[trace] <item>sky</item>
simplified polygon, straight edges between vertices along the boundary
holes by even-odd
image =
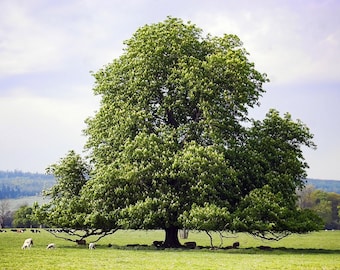
[[[169,16],[181,18],[185,22],[190,21],[203,30],[205,35],[221,36],[225,34],[236,34],[241,40],[257,70],[268,75],[270,82],[264,85],[266,92],[260,100],[261,106],[251,111],[250,115],[256,119],[262,120],[271,107],[283,114],[289,112],[294,120],[299,119],[309,127],[314,136],[314,141],[319,147],[315,150],[304,148],[304,157],[309,165],[308,178],[340,180],[340,1],[336,0],[187,0],[95,0],[0,0],[0,170],[18,170],[44,173],[48,166],[59,161],[70,149],[82,154],[86,139],[82,131],[86,126],[84,120],[94,115],[99,108],[99,97],[93,94],[94,79],[91,74],[121,55],[124,47],[123,42],[131,37],[136,30],[144,25],[163,21]]]

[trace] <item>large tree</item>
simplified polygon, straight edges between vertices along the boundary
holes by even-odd
[[[126,47],[122,55],[93,75],[96,79],[94,93],[101,96],[101,106],[95,116],[88,119],[85,133],[88,137],[87,147],[94,169],[83,193],[97,212],[101,212],[110,217],[119,214],[120,225],[127,228],[142,229],[161,228],[165,230],[165,246],[174,247],[179,245],[177,230],[185,225],[198,228],[221,230],[238,229],[248,231],[256,230],[245,217],[234,217],[242,209],[247,210],[254,201],[260,196],[265,196],[269,199],[278,195],[277,208],[273,207],[272,212],[280,211],[282,204],[288,211],[280,213],[279,220],[295,214],[295,188],[302,187],[306,167],[300,146],[312,146],[311,135],[305,126],[271,112],[265,121],[253,121],[248,120],[248,110],[257,105],[260,97],[264,92],[262,86],[267,80],[266,75],[257,71],[253,63],[248,60],[247,53],[238,37],[234,35],[225,35],[221,37],[203,36],[202,30],[190,23],[185,23],[179,19],[169,17],[163,22],[142,27],[125,43]],[[214,212],[205,216],[216,216],[219,222],[197,225],[204,221],[205,215],[194,216],[189,213],[204,213],[204,209]],[[293,228],[281,224],[273,228],[281,231]],[[316,228],[306,226],[298,232]],[[261,226],[261,231],[273,227]],[[261,219],[261,215],[253,218]]]

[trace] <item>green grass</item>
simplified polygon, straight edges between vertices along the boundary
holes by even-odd
[[[172,249],[160,250],[150,247],[153,240],[163,240],[165,234],[161,231],[120,231],[99,241],[95,250],[90,250],[86,247],[78,246],[71,242],[59,239],[44,231],[38,235],[27,231],[23,234],[10,232],[0,234],[0,269],[37,269],[41,270],[58,269],[167,269],[264,269],[340,269],[340,231],[318,232],[305,235],[292,235],[278,242],[262,241],[245,234],[240,234],[235,238],[224,239],[224,246],[230,245],[236,241],[240,241],[240,249],[226,250],[219,249],[211,250],[207,248],[194,250]],[[209,239],[205,233],[190,232],[188,239],[180,241],[196,241],[198,245],[209,246]],[[34,245],[30,250],[20,250],[24,239],[33,237]],[[55,242],[57,248],[54,250],[46,250],[47,243]],[[127,244],[147,244],[149,247],[126,247]],[[255,247],[260,246],[271,246],[272,250],[260,250]],[[214,235],[215,245],[219,245],[219,237]],[[114,246],[109,249],[108,244],[112,244]]]

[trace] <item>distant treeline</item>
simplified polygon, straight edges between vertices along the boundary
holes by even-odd
[[[307,185],[312,185],[317,189],[322,190],[328,192],[332,192],[340,194],[340,180],[329,180],[311,179],[307,179]]]
[[[41,195],[42,191],[47,189],[51,187],[55,184],[55,180],[53,176],[45,174],[37,173],[25,172],[18,170],[13,171],[0,171],[0,199],[14,199],[24,197]],[[313,185],[317,189],[322,190],[326,192],[334,192],[340,194],[340,180],[329,180],[311,179],[307,179],[307,185]]]
[[[40,195],[43,192],[41,191],[49,188],[54,185],[55,181],[54,177],[51,175],[36,173],[24,172],[17,170],[14,171],[0,171],[0,199],[13,199],[23,197]]]

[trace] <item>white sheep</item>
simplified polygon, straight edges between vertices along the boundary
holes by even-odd
[[[55,248],[55,244],[53,243],[51,243],[47,245],[46,249],[54,249]]]
[[[22,246],[22,249],[30,248],[33,244],[33,242],[32,238],[29,238],[25,240]]]
[[[89,249],[95,249],[95,243],[89,243]]]

